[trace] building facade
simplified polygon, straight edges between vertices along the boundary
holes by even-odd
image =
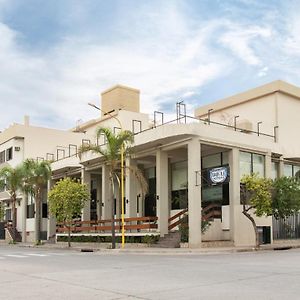
[[[13,124],[0,133],[0,168],[7,166],[15,167],[21,164],[25,159],[48,160],[58,160],[67,155],[71,155],[77,152],[76,146],[85,136],[83,133],[66,131],[39,127],[30,125],[29,117],[25,115],[23,124]],[[17,229],[22,236],[22,241],[26,242],[30,242],[34,240],[35,217],[35,199],[29,195],[24,195],[20,190],[16,208],[16,221]],[[42,214],[41,230],[42,240],[47,238],[48,219],[47,198],[47,186],[44,187],[43,197],[41,210]],[[0,192],[0,200],[5,208],[5,220],[9,222],[12,218],[12,209],[9,192],[5,187]],[[67,148],[64,146],[67,142],[72,146]]]
[[[52,177],[49,188],[58,180],[67,176],[78,179],[87,184],[91,192],[91,199],[83,210],[82,221],[97,221],[101,224],[112,218],[112,210],[115,220],[121,217],[121,200],[118,195],[112,202],[107,165],[101,156],[88,152],[78,157],[77,151],[81,144],[90,143],[105,146],[105,141],[95,137],[95,132],[98,127],[111,127],[116,133],[120,128],[130,130],[135,134],[132,156],[126,158],[126,165],[140,168],[148,181],[149,191],[145,196],[131,172],[125,175],[125,214],[127,225],[126,235],[133,236],[149,234],[165,235],[177,229],[183,216],[188,214],[189,238],[189,247],[194,248],[201,247],[202,241],[228,241],[237,246],[255,245],[255,236],[251,223],[242,213],[242,206],[240,196],[240,180],[243,175],[253,173],[270,178],[286,175],[293,176],[300,170],[300,147],[297,134],[300,124],[298,119],[300,88],[281,81],[274,82],[196,109],[194,116],[187,116],[184,103],[180,102],[176,104],[177,119],[166,121],[162,112],[154,112],[154,119],[150,121],[149,116],[140,112],[139,90],[118,85],[102,93],[101,112],[100,117],[60,134],[65,135],[65,140],[49,146],[41,155],[45,160],[49,148],[59,144],[64,149],[73,149],[74,153],[58,151],[52,165]],[[254,217],[257,224],[267,237],[266,242],[273,242],[273,228],[272,217]],[[109,230],[94,228],[81,229],[77,234],[110,235]],[[47,217],[47,238],[55,236],[56,232],[55,219]],[[211,225],[205,233],[201,233],[201,220],[209,220]],[[149,222],[144,227],[140,226],[143,222]]]

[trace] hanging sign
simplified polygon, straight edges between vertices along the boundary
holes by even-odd
[[[208,178],[211,184],[220,184],[225,182],[229,182],[229,168],[228,166],[224,166],[222,167],[208,169]]]

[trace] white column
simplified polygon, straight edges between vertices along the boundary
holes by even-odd
[[[272,176],[272,165],[271,154],[270,152],[265,155],[265,178],[271,178]]]
[[[102,197],[101,202],[102,200],[102,205],[103,219],[108,220],[106,219],[111,219],[112,215],[112,208],[111,185],[109,177],[109,170],[107,166],[103,164],[102,169]]]
[[[229,200],[230,206],[230,228],[231,240],[234,241],[235,245],[239,244],[238,235],[239,237],[238,230],[238,222],[239,214],[241,214],[240,195],[240,180],[239,157],[239,149],[234,148],[230,151],[229,155],[230,173],[229,194],[230,202]]]
[[[135,175],[132,170],[134,170],[137,166],[137,165],[136,161],[129,158],[127,158],[126,161],[126,166],[129,166],[126,170],[125,188],[126,210],[126,217],[137,217],[137,180]]]
[[[50,212],[49,211],[47,226],[47,240],[49,240],[51,238],[55,237],[56,231],[56,218],[50,214]],[[49,179],[51,180],[48,180],[47,189],[49,193],[50,190],[53,186],[53,180]]]
[[[157,207],[158,227],[161,237],[168,233],[168,226],[169,210],[168,187],[168,157],[167,153],[161,150],[157,150],[156,155],[156,175]]]
[[[191,140],[188,144],[188,198],[189,234],[189,248],[201,248],[201,145],[197,138]]]
[[[81,177],[82,183],[86,185],[89,192],[90,194],[91,184],[91,174],[88,172],[83,168],[82,167]],[[90,219],[90,200],[86,201],[85,205],[82,211],[82,221],[89,221]]]
[[[22,242],[26,242],[27,234],[26,227],[27,213],[28,195],[28,194],[24,192],[23,195],[21,203],[22,219]]]

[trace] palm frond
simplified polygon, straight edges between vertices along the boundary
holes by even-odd
[[[140,186],[142,194],[144,195],[148,193],[148,189],[149,189],[147,180],[146,179],[141,169],[136,166],[125,166],[125,168],[126,172],[130,172],[134,175],[138,182]]]
[[[82,154],[86,152],[91,151],[96,154],[99,154],[105,157],[107,156],[107,150],[102,148],[101,146],[93,144],[89,144],[91,145],[82,145],[79,147],[78,154],[80,159],[82,158]]]

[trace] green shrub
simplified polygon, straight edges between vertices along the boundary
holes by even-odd
[[[159,236],[151,235],[144,235],[146,236],[142,236],[141,241],[141,243],[145,243],[149,245],[150,244],[154,244],[159,240]]]

